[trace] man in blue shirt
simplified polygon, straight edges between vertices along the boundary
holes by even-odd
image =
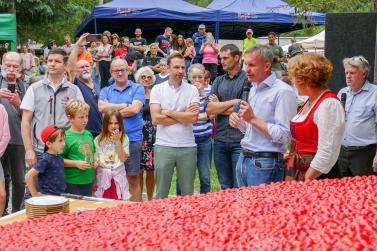
[[[206,42],[206,35],[205,30],[206,28],[204,24],[200,24],[198,27],[198,31],[194,33],[194,34],[192,38],[194,42],[194,46],[195,48],[196,54],[193,60],[193,63],[202,63],[202,56],[200,53],[201,46]]]
[[[347,86],[339,91],[338,96],[343,102],[345,106],[346,118],[346,123],[344,136],[338,162],[341,177],[375,175],[377,171],[377,156],[376,152],[377,136],[377,86],[371,83],[367,79],[370,68],[368,61],[362,56],[354,56],[356,57],[346,58],[343,61]],[[346,97],[345,102],[343,97]]]
[[[232,127],[239,128],[245,135],[241,142],[242,150],[237,164],[236,171],[237,181],[239,186],[254,186],[267,183],[282,181],[283,177],[283,153],[287,151],[287,146],[291,139],[290,132],[290,121],[296,113],[296,99],[295,94],[292,88],[277,78],[275,73],[271,69],[274,56],[273,52],[265,45],[257,45],[247,50],[245,58],[246,72],[248,79],[253,85],[248,96],[248,102],[241,101],[239,113],[234,112],[230,115],[229,122]]]
[[[143,127],[142,108],[145,102],[145,94],[143,86],[128,80],[129,69],[125,60],[120,59],[116,59],[111,62],[110,72],[115,81],[113,85],[106,87],[101,90],[99,101],[99,108],[101,112],[114,109],[119,111],[124,118],[124,125],[125,131],[130,141],[130,155],[125,164],[132,201],[141,201],[141,191],[139,179],[140,165],[141,144],[143,139],[142,130]]]

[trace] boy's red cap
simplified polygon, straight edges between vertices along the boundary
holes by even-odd
[[[58,128],[56,126],[52,125],[47,125],[42,131],[40,136],[43,143],[46,144],[46,143],[48,139]]]

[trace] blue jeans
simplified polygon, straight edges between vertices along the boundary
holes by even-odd
[[[237,181],[240,187],[245,186],[255,186],[263,184],[267,184],[273,182],[278,182],[283,180],[283,170],[284,160],[281,158],[245,158],[241,152],[238,162],[236,171],[237,173]]]
[[[214,160],[221,189],[234,188],[239,187],[237,183],[236,174],[236,166],[242,149],[240,143],[228,143],[215,140],[214,143]]]
[[[191,60],[187,59],[185,59],[185,67],[186,79],[189,79],[188,72],[189,68],[191,65]]]
[[[211,136],[205,136],[201,137],[195,137],[195,141],[197,145],[197,166],[199,175],[200,183],[200,193],[206,193],[210,192],[211,188],[210,175],[210,171],[212,160],[212,141]],[[176,188],[177,195],[181,195],[181,193],[177,177]]]

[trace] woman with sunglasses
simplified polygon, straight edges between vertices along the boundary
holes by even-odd
[[[143,118],[144,122],[143,131],[143,137],[141,158],[140,169],[140,179],[141,193],[143,192],[144,178],[144,171],[146,174],[146,184],[147,196],[148,200],[152,200],[154,191],[155,182],[154,175],[153,152],[153,145],[155,141],[156,129],[152,122],[149,103],[150,99],[151,87],[154,83],[156,78],[155,77],[152,69],[147,66],[141,68],[136,72],[135,76],[136,82],[142,84],[145,90],[145,104],[143,108]]]

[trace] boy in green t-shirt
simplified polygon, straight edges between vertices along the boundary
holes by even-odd
[[[88,122],[89,105],[82,101],[78,100],[70,100],[67,104],[65,111],[71,125],[70,129],[66,131],[65,143],[65,147],[63,151],[60,155],[64,158],[64,170],[67,186],[66,193],[76,194],[86,196],[92,196],[94,177],[95,173],[94,166],[94,157],[95,149],[93,137],[91,133],[85,129]]]

